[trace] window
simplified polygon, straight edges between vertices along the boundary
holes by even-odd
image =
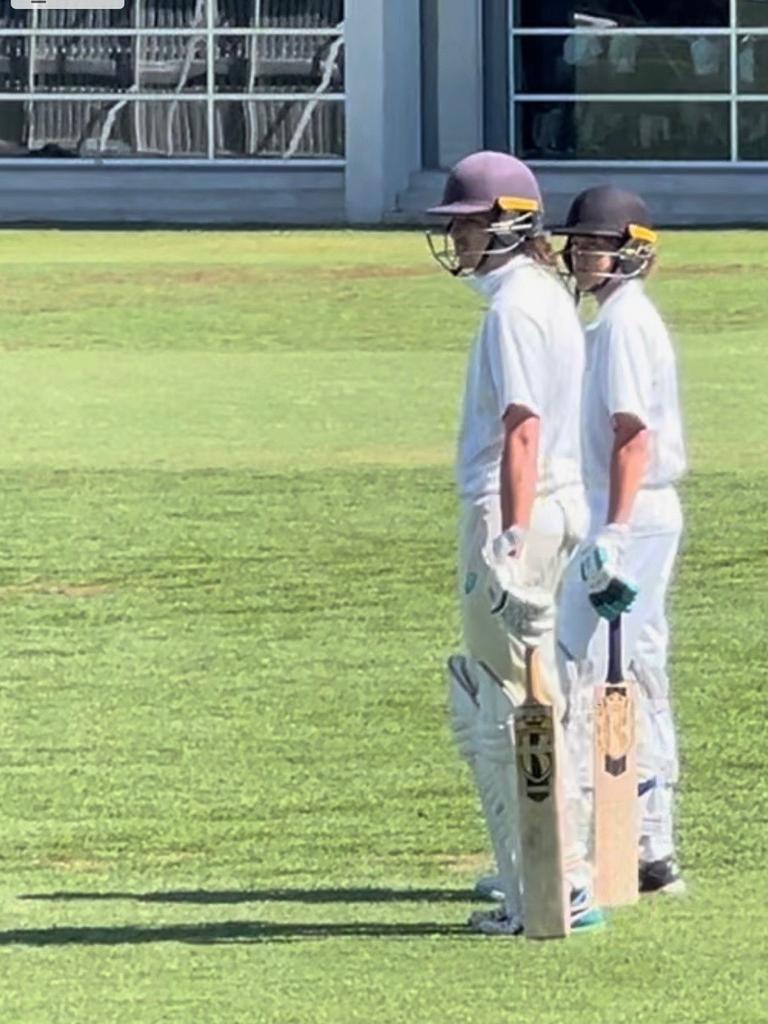
[[[702,0],[694,5],[686,0],[583,0],[574,3],[563,0],[510,0],[512,19],[512,135],[515,151],[526,158],[547,161],[709,162],[768,161],[768,0]]]
[[[570,28],[583,24],[587,25],[604,20],[613,22],[616,26],[637,28],[720,27],[727,28],[729,24],[729,0],[628,0],[544,0],[513,0],[516,26],[523,28],[557,27]],[[746,5],[760,5],[763,0],[739,0]]]
[[[337,162],[344,159],[344,57],[343,0],[128,0],[123,11],[9,11],[0,16],[0,155],[221,159],[232,158],[286,160],[299,158]]]

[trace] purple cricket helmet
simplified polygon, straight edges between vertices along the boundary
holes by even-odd
[[[427,229],[427,241],[432,255],[442,267],[455,276],[479,273],[491,256],[513,255],[528,240],[540,235],[543,230],[543,203],[541,193],[533,172],[521,161],[510,154],[491,151],[480,151],[466,157],[457,163],[448,176],[441,203],[429,209],[427,213],[450,218],[443,230]],[[459,252],[451,234],[459,218],[487,214],[486,243],[476,250]]]
[[[542,196],[534,174],[522,161],[509,154],[492,151],[480,151],[467,156],[456,164],[450,172],[444,190],[442,203],[427,210],[429,214],[453,216],[469,215],[490,212],[498,208],[501,212],[543,212]]]

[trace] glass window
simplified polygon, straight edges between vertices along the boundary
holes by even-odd
[[[51,155],[177,157],[314,157],[338,159],[344,157],[344,0],[157,0],[130,0],[123,10],[39,10],[33,13],[13,11],[4,3],[0,15],[0,156],[21,155],[31,150]],[[224,94],[269,93],[268,100],[226,101]],[[39,32],[22,35],[33,23]],[[149,32],[138,35],[132,30],[141,27]]]
[[[207,153],[207,105],[205,100],[183,101],[134,101],[115,104],[110,101],[80,101],[35,99],[30,101],[0,101],[0,151],[11,156],[30,150],[46,149],[52,156],[95,156],[202,157]]]
[[[739,148],[739,160],[768,161],[768,102],[739,103],[738,116]]]
[[[312,92],[322,87],[324,92],[344,92],[344,69],[342,40],[336,35],[263,35],[222,35],[215,38],[215,87],[217,91],[229,92],[270,91],[287,93],[294,92]]]
[[[216,155],[220,157],[267,157],[294,158],[319,157],[338,159],[344,157],[344,101],[325,100],[309,103],[280,100],[219,101],[215,108]]]
[[[739,38],[738,45],[738,85],[740,93],[768,93],[768,37],[764,36],[744,35]]]
[[[746,27],[768,27],[768,0],[738,0],[737,5],[737,11],[738,25]]]
[[[205,38],[200,36],[159,36],[149,35],[138,37],[135,43],[136,53],[136,78],[140,92],[205,92],[207,87],[207,50]]]
[[[516,103],[517,143],[516,152],[525,159],[604,160],[730,160],[730,102],[623,102],[619,101],[551,102],[531,102]]]
[[[598,24],[640,28],[647,27],[729,27],[730,0],[633,0],[632,4],[623,0],[514,0],[515,26],[528,28],[585,26]],[[766,6],[764,0],[741,0],[746,4]]]
[[[585,32],[578,32],[567,35],[537,36],[517,36],[515,43],[516,92],[524,94],[579,94],[612,93],[645,94],[702,92],[709,93],[730,93],[730,41],[728,36],[675,36],[601,35]]]
[[[131,28],[136,24],[133,9],[133,4],[127,2],[122,9],[113,9],[104,11],[94,10],[38,10],[37,15],[37,26],[44,29],[77,29],[86,28],[90,29]],[[23,20],[15,22],[20,27],[26,27],[31,24],[31,17],[28,12],[16,12],[24,14]],[[0,25],[6,23],[4,18]]]
[[[254,0],[217,0],[216,19],[217,26],[240,27],[258,26],[267,27],[310,28],[336,27],[343,19],[343,0],[261,0],[258,19]]]

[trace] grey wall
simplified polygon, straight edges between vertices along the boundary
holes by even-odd
[[[366,0],[348,3],[345,20],[346,77],[346,201],[347,217],[351,223],[377,223],[394,207],[397,195],[406,187],[412,173],[421,166],[421,123],[420,8],[416,0]]]
[[[344,169],[274,169],[250,166],[185,166],[116,164],[101,166],[66,160],[50,161],[34,160],[22,165],[15,161],[0,161],[0,224],[29,223],[160,224],[237,226],[242,224],[291,225],[344,224],[345,220]]]
[[[661,226],[697,227],[733,225],[768,226],[768,170],[739,167],[717,170],[631,169],[618,167],[535,168],[545,196],[548,224],[562,222],[572,198],[581,190],[596,184],[609,182],[642,194],[648,201],[657,224]],[[445,172],[423,172],[413,178],[409,190],[398,200],[402,213],[389,217],[392,223],[417,224],[426,222],[423,211],[439,198],[445,179]]]

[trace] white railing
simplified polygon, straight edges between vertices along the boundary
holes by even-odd
[[[343,83],[344,23],[334,15],[343,5],[333,0],[317,0],[332,19],[305,18],[305,23],[275,24],[274,3],[251,0],[249,17],[227,18],[230,6],[219,0],[195,0],[184,17],[163,0],[128,0],[131,11],[39,11],[13,17],[0,27],[0,140],[8,104],[24,105],[24,127],[20,137],[5,144],[18,143],[19,155],[47,144],[82,158],[166,159],[183,157],[208,162],[221,159],[262,163],[309,162],[313,165],[343,165],[345,93]],[[290,0],[283,6],[290,13]]]

